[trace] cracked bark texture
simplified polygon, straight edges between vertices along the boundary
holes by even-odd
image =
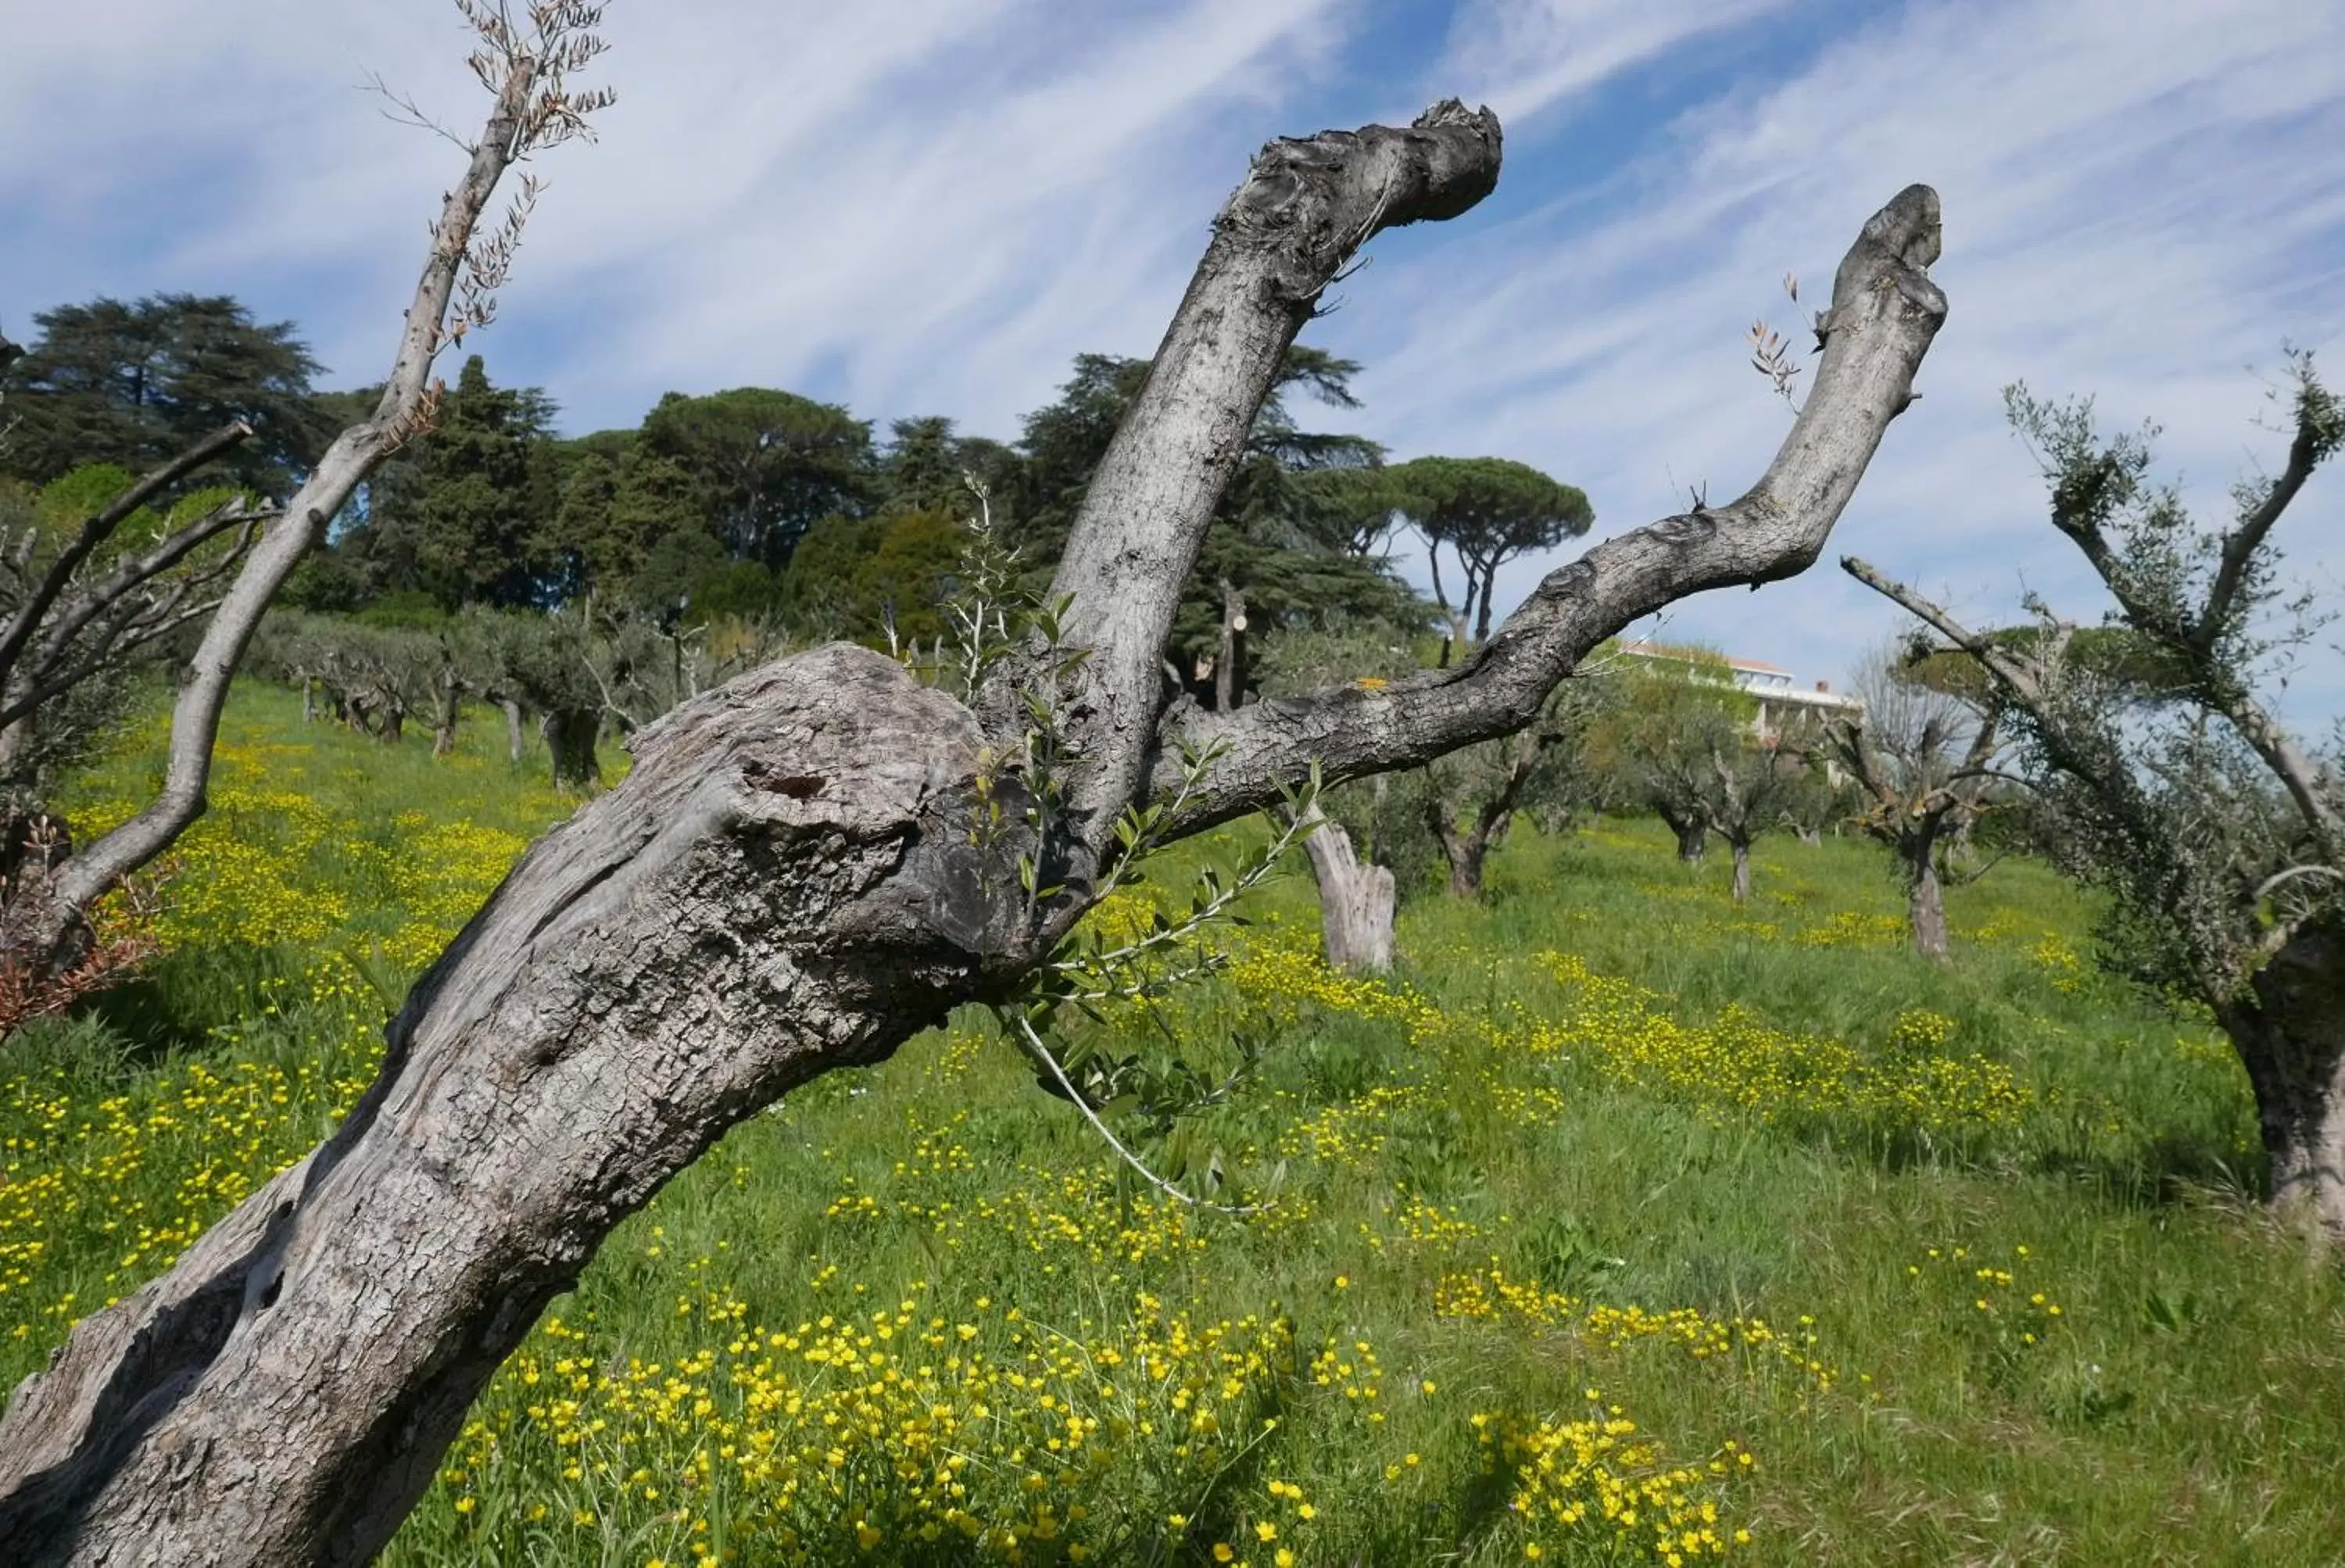
[[[1315,311],[1322,290],[1366,240],[1384,229],[1463,213],[1496,186],[1502,137],[1496,116],[1447,99],[1406,127],[1372,127],[1269,142],[1215,220],[1213,236],[1141,390],[1091,479],[1051,590],[1070,601],[1070,640],[1091,649],[1071,717],[1091,737],[1091,760],[1071,801],[1081,836],[1069,874],[1080,881],[1112,844],[1111,821],[1143,786],[1163,708],[1162,650],[1213,510],[1237,463],[1261,403],[1298,331]],[[1015,703],[1001,710],[1015,724]]]
[[[84,1322],[0,1417],[0,1563],[354,1564],[374,1553],[422,1491],[476,1392],[617,1223],[744,1116],[824,1070],[878,1059],[958,1003],[1002,999],[1087,902],[1081,879],[1039,922],[1022,907],[1010,842],[973,849],[968,804],[980,754],[1018,726],[1016,692],[989,684],[974,715],[875,653],[836,645],[749,673],[637,733],[635,769],[530,851],[391,1022],[382,1074],[340,1132],[200,1238],[163,1278]],[[1938,253],[1936,198],[1916,186],[1873,219],[1841,270],[1830,341],[1808,406],[1764,481],[1740,503],[1632,531],[1556,574],[1464,668],[1372,696],[1355,688],[1207,718],[1168,703],[1158,669],[1174,605],[1237,449],[1287,342],[1341,261],[1377,227],[1463,211],[1496,179],[1497,122],[1447,103],[1414,125],[1271,143],[1224,213],[1150,377],[1078,519],[1059,581],[1091,657],[1064,728],[1081,759],[1071,842],[1041,849],[1071,861],[1096,855],[1117,809],[1148,793],[1173,742],[1216,733],[1232,743],[1183,833],[1267,804],[1326,755],[1337,778],[1402,766],[1522,727],[1587,649],[1625,622],[1695,588],[1784,575],[1812,558],[1910,385],[1944,304],[1921,270]]]
[[[876,1059],[986,987],[989,949],[1003,940],[994,893],[1016,881],[969,848],[965,804],[979,740],[969,714],[878,654],[836,645],[756,672],[685,707],[641,737],[636,770],[535,847],[427,976],[391,1027],[382,1076],[336,1136],[213,1228],[163,1279],[81,1325],[45,1373],[21,1388],[0,1431],[0,1561],[163,1564],[360,1563],[373,1555],[421,1493],[479,1389],[610,1230],[738,1120],[821,1070]]]
[[[2300,927],[2252,980],[2253,1003],[2218,1011],[2218,1021],[2236,1044],[2251,1081],[2269,1162],[2269,1200],[2277,1209],[2307,1209],[2330,1242],[2345,1245],[2345,929],[2332,920]]]

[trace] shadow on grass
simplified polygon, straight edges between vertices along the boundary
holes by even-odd
[[[147,1066],[169,1055],[201,1050],[217,1043],[219,1033],[259,1013],[268,1005],[267,988],[299,971],[299,955],[275,949],[233,946],[166,956],[138,976],[79,1002],[71,1016],[100,1026],[120,1041],[127,1064]]]

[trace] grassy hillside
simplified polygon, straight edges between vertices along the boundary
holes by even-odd
[[[2091,970],[2083,899],[2040,868],[2010,862],[1950,898],[1960,952],[1951,972],[1910,958],[1883,861],[1861,843],[1762,847],[1752,905],[1729,903],[1724,866],[1683,873],[1657,826],[1633,821],[1507,846],[1484,907],[1419,899],[1401,918],[1402,973],[1372,983],[1319,967],[1307,875],[1269,889],[1221,979],[1113,1022],[1099,1046],[1242,1077],[1223,1104],[1150,1151],[1169,1167],[1221,1166],[1253,1214],[1183,1209],[1130,1177],[974,1013],[874,1069],[831,1075],[745,1125],[626,1227],[502,1375],[391,1558],[399,1563],[2345,1563],[2345,1280],[2252,1213],[2253,1118],[2242,1077],[2212,1033],[2161,1017]],[[564,803],[504,763],[485,724],[450,764],[301,724],[290,697],[248,687],[232,709],[218,808],[178,854],[168,961],[100,1013],[28,1033],[0,1064],[0,1380],[33,1370],[75,1317],[149,1277],[202,1225],[330,1127],[370,1072],[376,1027],[414,972]],[[103,820],[155,764],[151,734],[91,774],[78,807]]]

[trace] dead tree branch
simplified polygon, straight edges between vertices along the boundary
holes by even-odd
[[[1913,400],[1913,379],[1946,312],[1945,298],[1924,270],[1941,251],[1937,195],[1918,185],[1903,192],[1869,221],[1838,269],[1825,347],[1810,397],[1765,473],[1749,492],[1729,504],[1668,517],[1601,543],[1548,575],[1485,646],[1457,668],[1397,681],[1377,691],[1341,686],[1302,699],[1264,701],[1229,714],[1205,714],[1181,704],[1159,721],[1155,770],[1161,785],[1182,743],[1229,749],[1190,825],[1198,828],[1263,808],[1317,758],[1329,783],[1423,762],[1457,748],[1520,729],[1589,649],[1630,623],[1692,593],[1730,585],[1758,585],[1798,574],[1815,559],[1890,423]]]

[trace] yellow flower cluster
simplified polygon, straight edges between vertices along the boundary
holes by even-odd
[[[1538,1033],[1533,1045],[1581,1062],[1612,1083],[1716,1110],[1745,1112],[1770,1120],[1796,1114],[1851,1115],[1875,1123],[1939,1131],[2015,1126],[2033,1103],[2033,1094],[2005,1064],[1974,1054],[1959,1057],[1937,1054],[1931,1046],[1944,1042],[1929,1014],[1908,1013],[1898,1038],[1901,1049],[1885,1061],[1873,1061],[1844,1042],[1778,1031],[1739,1008],[1729,1008],[1714,1023],[1684,1023],[1661,1008],[1656,995],[1624,980],[1599,975],[1571,953],[1546,952],[1538,959],[1563,993],[1563,1007]]]
[[[1530,1281],[1509,1278],[1494,1257],[1486,1268],[1446,1274],[1436,1285],[1433,1301],[1437,1318],[1507,1321],[1570,1336],[1590,1349],[1617,1349],[1645,1340],[1677,1346],[1697,1361],[1739,1356],[1744,1364],[1786,1368],[1822,1393],[1835,1387],[1840,1373],[1816,1357],[1818,1339],[1812,1319],[1802,1317],[1797,1329],[1786,1334],[1758,1317],[1713,1318],[1689,1307],[1656,1312],[1639,1306],[1595,1305]]]
[[[272,783],[318,759],[308,748],[225,741],[216,748],[208,808],[155,870],[162,891],[153,932],[165,949],[238,947],[374,950],[408,975],[426,968],[503,878],[529,843],[521,834],[465,820],[436,821],[421,812],[401,813],[386,838],[357,836],[309,794]],[[69,814],[76,841],[86,841],[132,816],[137,803],[117,797],[82,804]],[[548,795],[540,804],[549,822],[565,812],[567,805]],[[364,919],[351,908],[347,888],[369,893]]]
[[[1869,914],[1854,911],[1843,911],[1802,932],[1799,940],[1805,945],[1820,947],[1895,947],[1912,941],[1904,918],[1889,914]]]
[[[481,1416],[469,1425],[444,1480],[483,1553],[497,1560],[577,1561],[599,1557],[605,1525],[624,1516],[648,1551],[673,1561],[812,1563],[847,1538],[875,1561],[929,1560],[943,1543],[988,1560],[1016,1563],[1121,1560],[1135,1540],[1159,1533],[1166,1501],[1198,1496],[1261,1431],[1274,1382],[1292,1357],[1292,1328],[1275,1317],[1197,1322],[1145,1292],[1133,1295],[1117,1321],[1078,1335],[1027,1321],[1020,1310],[983,1298],[955,1310],[923,1306],[929,1288],[918,1281],[895,1306],[770,1328],[752,1322],[746,1303],[717,1294],[677,1304],[720,1339],[671,1364],[598,1361],[588,1333],[554,1319],[503,1369]],[[515,1471],[539,1482],[527,1507],[496,1506]]]
[[[1292,1128],[1280,1142],[1280,1152],[1291,1157],[1306,1156],[1363,1170],[1381,1157],[1390,1135],[1390,1124],[1396,1114],[1423,1105],[1426,1095],[1419,1084],[1376,1084],[1355,1100],[1327,1106]]]
[[[133,1091],[89,1102],[56,1074],[15,1076],[0,1088],[0,1328],[12,1341],[50,1341],[71,1320],[114,1299],[167,1266],[203,1230],[261,1182],[312,1147],[367,1085],[379,1043],[369,999],[345,965],[328,959],[299,980],[271,983],[272,993],[299,993],[328,1004],[339,1023],[343,1049],[299,1063],[193,1057],[136,1081]],[[102,1256],[88,1246],[92,1237],[103,1238]]]
[[[2013,1247],[2007,1259],[2000,1261],[1960,1245],[1928,1247],[1924,1262],[1907,1266],[1907,1275],[1934,1291],[1954,1316],[2003,1354],[2024,1354],[2041,1345],[2065,1319],[2066,1308],[2043,1290],[2025,1288],[2017,1276],[2037,1262],[2032,1249],[2025,1244]]]
[[[1712,1490],[1717,1481],[1751,1465],[1751,1455],[1730,1440],[1722,1452],[1701,1466],[1668,1465],[1659,1444],[1642,1436],[1617,1405],[1605,1405],[1599,1390],[1589,1389],[1589,1413],[1577,1419],[1526,1418],[1505,1412],[1477,1412],[1474,1417],[1488,1471],[1511,1479],[1510,1510],[1565,1539],[1609,1536],[1616,1545],[1672,1568],[1696,1558],[1723,1554],[1730,1549]],[[1548,1549],[1536,1534],[1525,1545],[1526,1557],[1537,1561]],[[1748,1531],[1735,1530],[1731,1538],[1737,1545],[1750,1541]]]
[[[1329,969],[1315,951],[1295,942],[1273,940],[1243,944],[1232,959],[1225,976],[1240,993],[1286,1023],[1295,1020],[1306,1005],[1402,1024],[1414,1045],[1439,1036],[1454,1026],[1443,1011],[1420,996],[1372,978],[1341,973]]]
[[[164,888],[153,932],[167,949],[189,945],[309,946],[321,942],[350,916],[347,901],[338,890],[298,872],[333,834],[336,824],[311,799],[298,792],[233,787],[213,789],[207,811],[180,839],[156,871]],[[128,800],[112,799],[74,812],[71,819],[76,839],[86,841],[127,819],[137,808]],[[223,772],[233,774],[239,757],[230,748]]]

